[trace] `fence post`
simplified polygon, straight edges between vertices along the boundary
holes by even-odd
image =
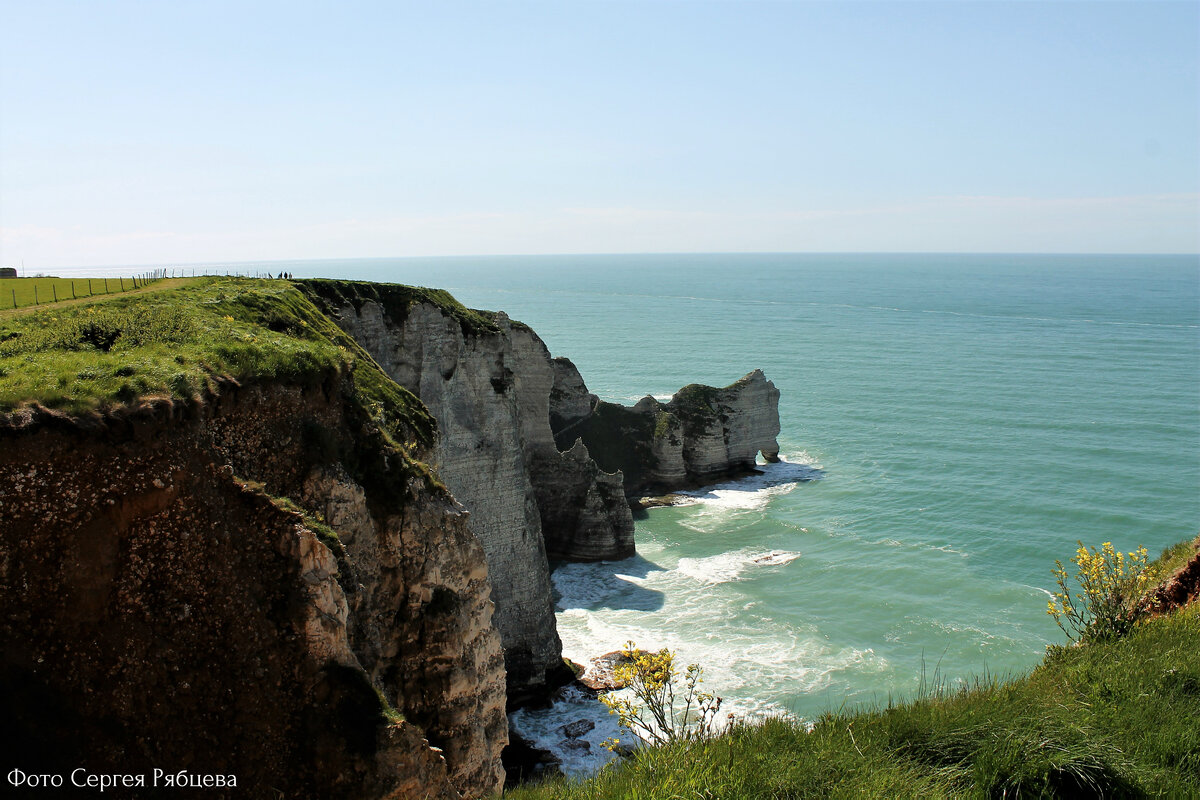
[[[89,297],[93,295],[92,284],[91,279],[88,279],[88,283]]]
[[[13,307],[15,310],[17,306],[15,293],[15,289],[12,289],[12,295]]]
[[[58,302],[57,293],[55,284],[52,284],[52,288],[53,298],[54,302]]]
[[[108,285],[107,282],[107,278],[104,278],[104,290],[106,294],[109,293]]]
[[[77,299],[77,297],[75,289],[74,281],[73,280],[71,281],[72,295],[73,299]]]
[[[35,282],[34,289],[35,301],[35,305],[40,305],[39,299],[38,296],[38,291],[36,283]]]

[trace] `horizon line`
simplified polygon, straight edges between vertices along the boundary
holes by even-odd
[[[1186,252],[1144,251],[998,251],[902,250],[747,250],[665,251],[609,251],[534,253],[481,253],[365,256],[338,256],[254,259],[228,259],[187,262],[163,260],[150,262],[89,264],[68,264],[64,263],[34,267],[6,265],[4,267],[23,271],[57,269],[154,268],[193,268],[207,266],[329,262],[340,261],[360,261],[510,258],[602,257],[623,256],[733,256],[756,255],[798,256],[851,255],[902,256],[1038,256],[1042,257],[1069,256],[1109,257],[1126,256],[1200,257],[1200,251]]]

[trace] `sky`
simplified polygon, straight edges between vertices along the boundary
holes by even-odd
[[[518,2],[159,2],[0,2],[0,265],[45,267],[433,255],[658,252],[1197,252],[1200,248],[1200,2],[776,2],[675,0]]]

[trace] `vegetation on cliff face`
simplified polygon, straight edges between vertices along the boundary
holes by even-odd
[[[366,301],[377,302],[396,326],[403,326],[411,306],[421,303],[432,305],[459,322],[465,336],[499,332],[500,328],[491,312],[468,309],[445,290],[394,284],[340,280],[311,279],[295,282],[314,303],[324,308],[351,305],[358,311]],[[528,328],[519,322],[517,327]]]
[[[1195,603],[1146,620],[1120,638],[1093,641],[1083,646],[1053,647],[1029,675],[1008,681],[986,678],[959,689],[935,685],[915,701],[878,709],[826,713],[810,728],[785,718],[734,726],[727,734],[713,739],[642,748],[624,763],[607,768],[589,782],[555,782],[522,788],[506,795],[516,800],[686,797],[736,799],[827,797],[1200,797],[1200,661],[1200,604]],[[1158,564],[1163,575],[1195,556],[1197,543],[1186,543],[1165,552]]]

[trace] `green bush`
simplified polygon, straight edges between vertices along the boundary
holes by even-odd
[[[1078,543],[1078,549],[1072,561],[1076,566],[1074,581],[1080,590],[1072,593],[1066,568],[1057,559],[1053,570],[1059,589],[1048,603],[1047,611],[1069,638],[1077,640],[1113,638],[1127,633],[1144,613],[1141,600],[1153,577],[1153,571],[1148,567],[1146,547],[1125,554],[1115,550],[1111,542],[1104,542],[1099,550]]]
[[[682,676],[675,667],[675,654],[666,648],[653,652],[639,650],[633,642],[628,642],[623,651],[625,661],[614,668],[614,678],[632,692],[635,700],[611,692],[603,695],[600,700],[619,718],[619,723],[643,740],[660,746],[678,741],[699,741],[715,736],[714,722],[722,702],[722,698],[699,690],[703,671],[698,664],[688,665]],[[605,742],[611,749],[615,749],[619,743],[616,739]]]

